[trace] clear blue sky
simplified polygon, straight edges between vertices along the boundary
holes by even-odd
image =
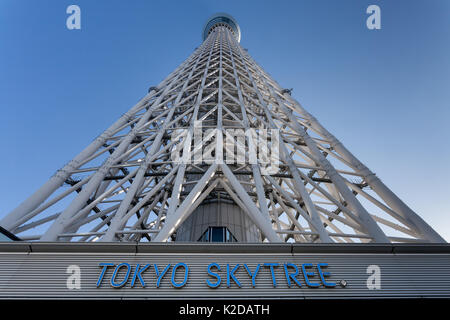
[[[226,12],[235,17],[241,27],[243,47],[285,88],[294,88],[293,96],[415,211],[450,242],[450,235],[450,1],[363,1],[284,1],[166,1],[0,0],[0,129],[2,182],[0,186],[0,217],[9,212],[87,145],[145,94],[149,86],[156,85],[180,64],[201,42],[202,27],[206,19],[215,12]],[[81,30],[67,30],[66,25],[66,9],[71,3],[80,6],[82,15]],[[372,3],[381,6],[381,30],[367,30],[365,9]]]

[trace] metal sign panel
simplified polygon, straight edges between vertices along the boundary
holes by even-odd
[[[274,299],[335,298],[450,297],[450,247],[446,245],[439,246],[345,245],[302,246],[298,245],[207,245],[189,244],[129,245],[111,244],[95,245],[28,243],[0,244],[0,298],[22,298],[145,299],[182,299],[205,298],[211,299],[262,298]]]

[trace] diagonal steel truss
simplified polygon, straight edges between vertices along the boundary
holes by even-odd
[[[205,41],[182,64],[71,161],[58,171],[36,192],[0,221],[0,225],[25,240],[56,241],[176,241],[176,230],[201,203],[213,195],[227,197],[241,208],[261,231],[262,241],[283,242],[327,243],[332,242],[446,242],[433,229],[406,205],[312,116],[257,64],[241,46],[230,28],[220,24],[211,30]],[[230,150],[217,143],[232,138],[241,153],[248,159],[251,135],[243,137],[229,136],[230,129],[267,131],[274,128],[279,134],[279,164],[277,173],[261,174],[264,159],[258,159],[259,163],[236,163],[225,161],[224,156]],[[214,128],[218,134],[204,136],[201,142],[209,147],[214,159],[208,162],[180,162],[173,159],[172,152],[182,150],[184,155],[198,147],[192,143],[196,121],[202,121],[202,131]],[[268,148],[272,147],[275,140],[269,133]],[[185,134],[176,134],[181,128]]]

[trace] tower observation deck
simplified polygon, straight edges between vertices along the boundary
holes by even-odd
[[[203,42],[187,59],[74,158],[58,171],[40,188],[0,221],[1,227],[23,240],[35,241],[130,242],[247,242],[344,243],[444,243],[444,239],[400,199],[292,96],[291,91],[280,86],[241,46],[241,30],[235,19],[226,14],[216,14],[207,21],[202,31]]]

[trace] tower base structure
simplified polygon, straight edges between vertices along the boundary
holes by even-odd
[[[24,241],[65,242],[204,242],[285,243],[447,243],[438,233],[400,199],[371,171],[348,150],[290,95],[292,89],[284,89],[260,66],[240,44],[241,32],[238,24],[230,15],[219,13],[210,18],[203,29],[203,43],[175,70],[74,158],[56,173],[33,194],[0,220],[0,234],[13,234]]]
[[[421,245],[415,244],[253,244],[235,244],[163,243],[154,244],[106,243],[71,243],[16,242],[0,244],[0,299],[216,299],[344,299],[401,298],[450,298],[450,246],[446,244]]]

